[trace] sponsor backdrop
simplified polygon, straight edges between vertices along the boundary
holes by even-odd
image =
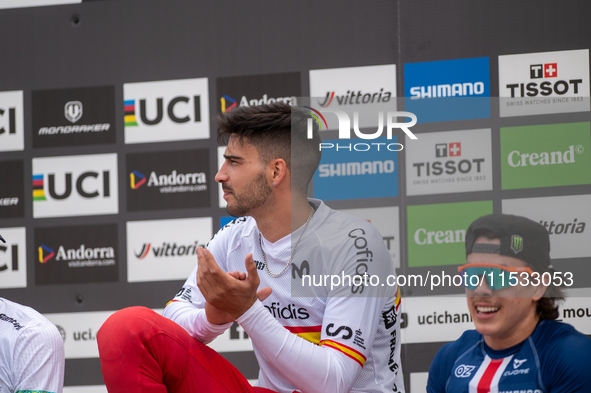
[[[553,264],[558,271],[575,273],[575,288],[561,310],[561,319],[591,335],[591,312],[587,290],[590,286],[591,245],[588,225],[591,220],[591,135],[589,55],[591,27],[586,21],[591,5],[583,0],[557,5],[550,1],[497,2],[494,6],[463,0],[442,4],[425,1],[331,1],[327,2],[203,4],[186,0],[88,0],[0,1],[0,50],[4,60],[0,71],[0,233],[8,242],[0,244],[0,296],[37,308],[60,328],[66,347],[66,392],[105,392],[96,345],[96,333],[106,318],[122,307],[141,305],[161,311],[196,265],[195,252],[229,219],[215,173],[223,161],[224,148],[217,145],[214,115],[238,107],[274,102],[304,105],[303,97],[311,97],[309,106],[325,114],[323,159],[308,193],[332,206],[369,221],[379,229],[399,274],[409,278],[402,290],[402,361],[406,391],[423,392],[430,361],[440,347],[473,326],[461,288],[451,285],[429,286],[416,280],[435,274],[453,275],[464,260],[465,229],[475,217],[494,212],[522,214],[543,224],[551,235]],[[249,380],[257,380],[258,367],[248,335],[236,324],[210,345],[235,364]],[[413,139],[393,124],[392,111],[407,111],[417,116]],[[341,140],[341,118],[348,116],[354,139]],[[376,134],[376,127],[392,129],[391,133]]]

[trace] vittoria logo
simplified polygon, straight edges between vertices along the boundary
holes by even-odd
[[[319,101],[319,105],[323,108],[330,107],[334,99],[334,104],[343,105],[374,104],[373,103],[389,102],[392,97],[392,92],[384,90],[383,86],[378,92],[366,93],[360,91],[355,91],[347,90],[345,94],[340,95],[334,91],[328,91],[323,101]]]
[[[33,217],[50,217],[118,213],[117,166],[117,154],[96,155],[33,158]]]
[[[209,137],[209,117],[203,115],[209,113],[208,96],[208,78],[197,78],[193,79],[132,83],[124,84],[124,105],[125,143],[136,143],[196,139],[204,139]]]
[[[589,50],[574,50],[499,56],[499,78],[500,112],[501,116],[515,116],[554,113],[588,111],[590,107],[589,100]]]
[[[587,224],[591,218],[591,195],[570,195],[566,196],[508,199],[502,201],[502,213],[507,214],[515,214],[527,217],[543,226],[549,234],[551,243],[550,256],[553,259],[578,258],[586,258],[591,257],[591,242],[587,241],[589,235]]]
[[[137,282],[173,280],[184,280],[195,267],[196,259],[196,249],[205,245],[212,235],[212,219],[208,217],[195,218],[127,222],[127,254],[128,282]]]
[[[97,87],[51,90],[33,91],[32,95],[33,125],[33,147],[46,147],[110,143],[115,143],[115,127],[114,86],[103,86]]]
[[[377,126],[382,123],[381,117],[377,116],[379,112],[395,112],[397,107],[396,96],[396,64],[383,65],[310,70],[310,105],[321,110],[337,110],[355,120],[359,127],[364,128]],[[327,129],[342,129],[340,120],[331,115],[327,120]],[[360,114],[357,120],[354,119],[354,111]],[[304,102],[299,105],[309,105]]]

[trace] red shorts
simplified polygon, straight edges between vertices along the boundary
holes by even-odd
[[[233,393],[237,392],[260,393],[273,391],[264,388],[252,387],[242,374],[231,364],[215,351],[193,338],[179,325],[144,307],[131,307],[116,312],[103,324],[97,335],[102,372],[108,392],[144,393],[191,392]]]

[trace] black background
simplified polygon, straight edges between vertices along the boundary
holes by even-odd
[[[33,130],[33,144],[34,148],[109,143],[115,143],[116,139],[115,99],[115,86],[101,86],[95,87],[34,91],[32,92]],[[64,134],[58,133],[50,135],[39,135],[39,128],[45,127],[103,124],[109,122],[110,128],[106,131],[93,131]],[[74,123],[70,122],[64,115],[65,104],[71,101],[81,101],[83,108],[83,115]]]

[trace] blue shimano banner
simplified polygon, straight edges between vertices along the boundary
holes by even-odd
[[[414,113],[420,122],[432,122],[486,118],[490,118],[490,81],[489,60],[488,56],[480,58],[464,59],[404,64],[405,110]]]
[[[397,139],[394,135],[393,139],[379,138],[370,140],[358,139],[347,139],[327,140],[322,142],[322,159],[318,168],[314,175],[314,197],[324,200],[339,200],[384,197],[393,197],[398,195],[398,172],[397,151],[401,146],[396,143]]]

